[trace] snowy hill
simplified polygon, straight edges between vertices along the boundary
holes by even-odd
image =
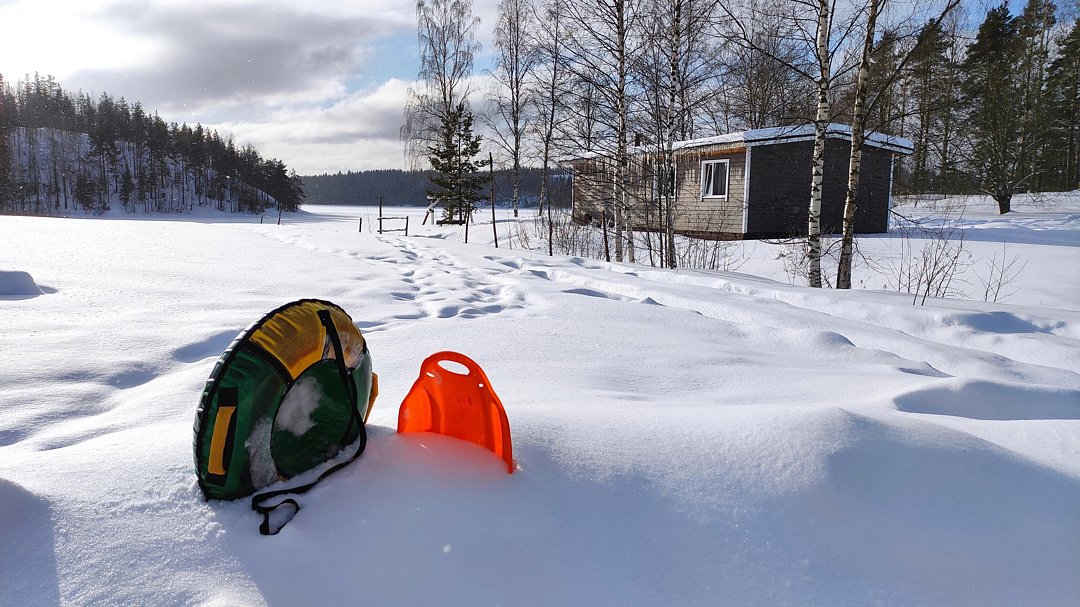
[[[50,215],[98,215],[106,213],[203,214],[214,211],[258,213],[277,206],[277,198],[241,177],[238,168],[215,170],[212,159],[216,154],[220,168],[235,157],[248,159],[244,174],[258,173],[267,186],[287,189],[292,182],[286,174],[284,165],[277,161],[262,161],[252,147],[241,153],[217,139],[205,144],[197,163],[193,163],[191,142],[182,149],[161,149],[154,153],[148,152],[147,145],[120,140],[113,141],[107,153],[97,151],[89,134],[49,128],[15,128],[11,134],[8,147],[13,151],[11,160],[14,189],[7,207],[0,205],[0,212]],[[181,132],[174,123],[174,132],[191,134],[186,124]]]
[[[372,210],[310,207],[279,225],[230,222],[0,217],[0,270],[29,273],[37,289],[12,276],[0,302],[0,605],[56,605],[1073,605],[1080,603],[1080,260],[1080,209],[1034,208],[1001,219],[968,214],[973,230],[1006,230],[1029,264],[1010,303],[931,298],[921,307],[908,294],[887,290],[829,291],[791,285],[760,243],[748,243],[740,272],[658,269],[493,247],[491,223],[474,225],[464,245],[460,229],[410,225],[410,237],[372,234]],[[240,330],[272,308],[301,297],[325,298],[344,307],[368,339],[381,387],[364,456],[299,499],[304,509],[277,537],[263,537],[247,501],[204,502],[195,481],[191,428],[202,387],[220,353]],[[461,351],[481,363],[509,413],[518,470],[513,475],[488,451],[440,436],[395,434],[397,408],[427,355],[444,349]],[[862,243],[884,256],[889,240]]]

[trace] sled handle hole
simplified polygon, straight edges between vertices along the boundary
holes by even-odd
[[[470,368],[458,362],[447,360],[439,360],[438,365],[442,370],[459,375],[467,376],[471,374]]]

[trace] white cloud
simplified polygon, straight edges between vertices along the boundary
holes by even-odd
[[[416,46],[408,43],[415,30],[415,3],[403,0],[326,0],[313,4],[285,0],[219,0],[211,3],[186,0],[16,0],[0,4],[0,74],[12,82],[34,72],[54,75],[64,88],[125,97],[170,121],[196,123],[233,135],[239,144],[253,143],[264,156],[280,158],[299,173],[403,167],[401,143],[398,138],[408,80],[416,76]],[[475,34],[487,46],[494,21],[496,0],[480,0],[474,10],[483,20]]]
[[[119,25],[100,18],[101,2],[59,2],[44,0],[21,0],[0,6],[0,71],[10,81],[35,72],[48,73],[62,79],[84,66],[93,65],[109,65],[121,70],[136,66],[155,51],[156,43],[126,34]]]
[[[253,143],[265,157],[279,157],[301,174],[380,168],[403,168],[403,147],[398,137],[399,129],[403,121],[403,108],[409,83],[395,78],[373,89],[348,93],[325,107],[302,103],[286,105],[249,119],[206,125],[224,132],[231,132],[241,141]]]

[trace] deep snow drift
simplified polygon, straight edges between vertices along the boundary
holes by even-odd
[[[736,273],[661,270],[491,247],[491,224],[474,226],[466,246],[458,228],[414,228],[410,237],[358,232],[357,218],[372,211],[334,208],[290,217],[281,226],[256,223],[0,217],[0,269],[26,271],[49,289],[36,297],[0,296],[0,605],[777,605],[1077,605],[1080,601],[1080,264],[1080,213],[1033,209],[994,222],[1027,238],[1018,244],[1030,267],[1012,304],[939,299],[914,307],[908,295],[881,291],[821,292],[758,276],[753,257]],[[246,501],[205,503],[196,485],[191,442],[195,406],[214,362],[236,333],[274,307],[301,297],[327,298],[347,310],[368,339],[382,390],[371,417],[368,449],[360,459],[299,499],[304,509],[278,536],[262,538]],[[427,355],[443,349],[462,351],[482,365],[509,413],[518,470],[512,476],[492,453],[445,437],[394,433],[398,407]]]
[[[29,273],[22,271],[4,270],[0,270],[0,297],[13,298],[27,298],[34,297],[43,293],[42,289],[38,286],[33,278]]]

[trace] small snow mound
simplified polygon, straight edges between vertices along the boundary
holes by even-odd
[[[0,296],[29,297],[33,297],[45,293],[36,283],[33,278],[29,273],[21,271],[4,271],[0,270]]]
[[[916,390],[898,397],[894,401],[897,408],[904,412],[962,417],[985,420],[1038,420],[1057,419],[1080,420],[1080,390],[1036,385],[1010,384],[979,380],[950,380],[938,386]]]
[[[812,341],[812,344],[823,348],[842,347],[853,347],[854,345],[848,338],[841,334],[831,331],[822,331],[817,333]]]

